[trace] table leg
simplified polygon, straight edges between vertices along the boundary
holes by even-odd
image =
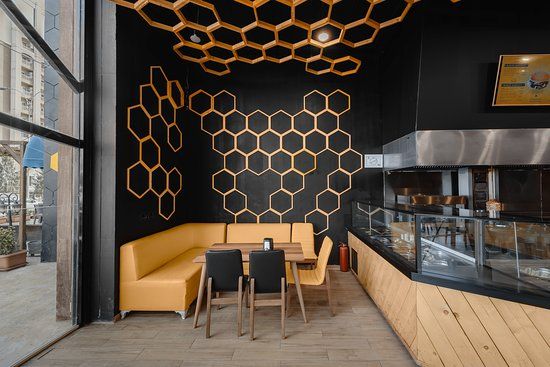
[[[303,316],[304,322],[307,323],[307,320],[305,311],[305,307],[302,294],[298,271],[296,262],[291,262],[291,267],[293,275],[295,281],[295,285],[297,294],[301,308]]]
[[[193,328],[196,328],[198,324],[199,315],[202,304],[202,301],[204,292],[206,273],[206,264],[202,264],[201,276],[200,279],[197,298],[195,312],[193,326]]]

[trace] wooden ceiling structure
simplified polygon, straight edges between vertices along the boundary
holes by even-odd
[[[110,0],[121,6],[134,10],[151,26],[171,33],[178,39],[173,49],[181,59],[200,64],[205,72],[220,76],[231,72],[230,64],[237,61],[252,64],[264,61],[282,63],[292,60],[303,62],[307,72],[317,75],[331,73],[342,76],[354,74],[360,70],[361,60],[354,54],[354,50],[372,43],[381,30],[403,21],[413,5],[422,0],[132,0]],[[328,51],[335,46],[340,46],[338,54]],[[449,0],[454,3],[461,0]]]

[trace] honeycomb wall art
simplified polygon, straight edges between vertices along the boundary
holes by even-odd
[[[177,111],[184,107],[184,93],[179,81],[169,80],[161,67],[153,65],[150,69],[150,80],[145,84],[139,86],[139,104],[127,107],[126,126],[132,137],[139,143],[139,148],[135,155],[135,161],[126,169],[126,188],[136,199],[145,199],[148,195],[156,198],[158,205],[158,215],[166,220],[170,219],[176,210],[176,198],[182,190],[182,176],[178,168],[174,167],[174,162],[165,158],[168,152],[177,153],[182,149],[182,133],[179,124]]]
[[[235,95],[225,90],[212,94],[202,90],[197,90],[189,96],[189,109],[200,118],[201,130],[210,136],[211,148],[220,160],[220,169],[213,173],[211,179],[212,188],[223,201],[223,209],[232,215],[234,222],[283,222],[288,214],[299,215],[301,220],[314,223],[317,235],[329,229],[329,217],[340,209],[342,195],[351,189],[352,176],[363,168],[363,156],[353,148],[351,135],[342,129],[339,118],[351,109],[350,94],[338,89],[326,95],[315,89],[304,96],[299,112],[291,113],[281,109],[271,114],[258,110],[246,113],[238,109]],[[310,211],[296,213],[297,200],[315,200]]]
[[[176,41],[173,50],[181,59],[200,64],[204,71],[216,75],[224,75],[231,72],[230,64],[236,61],[251,64],[267,61],[281,64],[293,59],[303,63],[307,72],[318,75],[330,73],[342,76],[358,73],[362,62],[353,50],[372,43],[382,29],[403,21],[411,8],[421,0],[132,0],[110,0],[121,6],[134,10],[151,26],[171,33]],[[454,3],[461,0],[449,0]]]

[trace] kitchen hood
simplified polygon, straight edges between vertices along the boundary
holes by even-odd
[[[539,129],[490,129],[468,130],[426,130],[413,132],[395,140],[383,146],[384,166],[385,171],[409,168],[429,168],[479,166],[512,166],[535,165],[550,165],[550,129],[543,128]]]

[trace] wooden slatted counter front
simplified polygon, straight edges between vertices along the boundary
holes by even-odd
[[[353,234],[348,232],[348,242],[353,254],[352,261],[354,272],[358,279],[417,362],[423,366],[488,366],[550,366],[550,310],[542,308],[505,300],[414,281],[407,277]]]

